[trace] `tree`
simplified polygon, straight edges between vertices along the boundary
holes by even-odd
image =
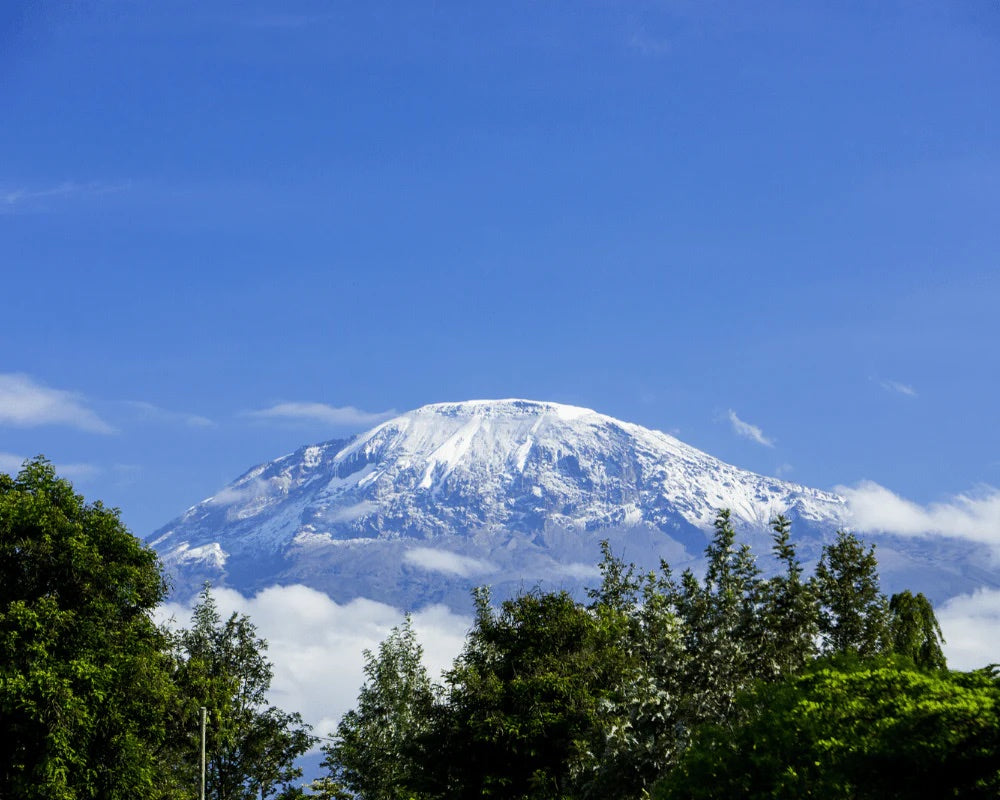
[[[784,571],[768,580],[762,590],[762,628],[765,639],[758,678],[771,679],[796,673],[806,667],[816,655],[816,639],[819,632],[819,611],[814,587],[802,578],[803,570],[791,539],[791,522],[785,517],[780,515],[772,521],[773,552]]]
[[[266,696],[272,677],[272,668],[265,656],[267,643],[257,636],[255,627],[247,616],[234,613],[223,622],[207,584],[193,610],[193,626],[176,634],[174,645],[176,665],[175,680],[181,694],[183,727],[176,732],[181,747],[193,753],[197,751],[199,734],[195,723],[201,706],[207,708],[207,796],[213,800],[247,800],[296,795],[292,782],[303,773],[293,762],[316,742],[298,713],[288,713],[268,704]],[[186,784],[195,786],[196,767],[192,759]]]
[[[594,776],[612,723],[608,715],[621,706],[620,691],[624,661],[617,647],[617,633],[607,629],[602,619],[564,593],[530,593],[502,603],[498,611],[490,606],[488,590],[481,589],[476,592],[476,617],[464,650],[446,677],[445,701],[425,751],[429,773],[426,788],[430,795],[454,798],[526,798],[530,800],[583,797]]]
[[[946,660],[941,647],[943,636],[930,602],[921,592],[915,596],[908,590],[893,595],[889,601],[888,640],[889,646],[893,652],[909,658],[920,668],[931,670],[946,668]]]
[[[683,708],[682,725],[687,730],[708,721],[720,721],[729,715],[733,698],[738,691],[760,675],[766,641],[760,611],[763,600],[763,582],[748,545],[735,546],[735,534],[728,510],[721,510],[715,521],[715,536],[705,551],[708,562],[704,583],[700,582],[691,570],[684,571],[679,585],[672,587],[669,600],[679,620],[685,651],[684,671],[679,677]]]
[[[16,478],[0,475],[0,798],[60,800],[109,799],[161,796],[159,753],[166,740],[165,719],[173,701],[165,639],[149,615],[166,593],[157,557],[123,526],[116,509],[105,508],[100,502],[86,503],[43,457],[26,462]]]
[[[603,620],[604,628],[616,637],[615,647],[619,659],[617,705],[607,709],[605,743],[596,772],[585,788],[587,797],[641,797],[656,778],[676,759],[679,745],[681,682],[687,660],[680,633],[680,621],[674,613],[669,600],[673,586],[668,565],[662,564],[660,574],[653,573],[637,576],[635,567],[614,556],[607,542],[602,542],[601,587],[587,591],[591,599],[590,611]]]
[[[825,546],[815,572],[814,587],[821,606],[819,624],[825,654],[855,653],[862,657],[876,655],[884,649],[886,641],[887,602],[879,587],[878,568],[874,545],[867,549],[855,535],[839,531],[835,543]]]
[[[1000,789],[1000,682],[990,669],[969,673],[924,672],[905,659],[884,657],[867,661],[842,656],[834,660],[822,660],[806,672],[781,683],[761,684],[738,699],[743,712],[733,724],[707,726],[701,729],[680,764],[653,790],[655,800],[720,800],[736,797],[757,800],[768,798],[822,798],[826,800],[919,800],[926,797],[996,798]]]
[[[363,800],[407,800],[415,780],[417,752],[416,744],[429,732],[435,692],[422,661],[422,651],[412,626],[411,618],[407,616],[402,624],[394,628],[379,647],[377,655],[368,650],[364,651],[366,680],[360,691],[357,707],[344,715],[338,727],[334,743],[323,747],[327,758],[322,764],[331,771],[324,788],[334,796],[344,787]]]

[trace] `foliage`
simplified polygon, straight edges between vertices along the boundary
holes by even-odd
[[[564,593],[530,593],[502,603],[498,611],[491,608],[487,590],[476,592],[476,617],[464,650],[446,679],[446,693],[434,734],[428,737],[426,755],[430,779],[425,786],[431,794],[453,798],[567,798],[584,796],[585,788],[594,777],[611,720],[608,715],[620,705],[620,689],[627,663],[617,646],[619,639],[615,622],[590,611]]]
[[[380,645],[377,655],[366,649],[364,673],[367,679],[360,692],[357,707],[345,714],[338,727],[335,741],[324,748],[326,759],[323,764],[331,773],[324,786],[315,788],[336,797],[346,789],[358,797],[364,800],[406,800],[414,782],[415,744],[429,731],[435,691],[421,661],[422,652],[408,615]]]
[[[661,575],[651,573],[637,577],[634,565],[627,565],[613,554],[605,541],[602,545],[601,586],[589,591],[592,612],[604,619],[609,630],[615,632],[614,644],[621,667],[616,705],[609,707],[605,725],[605,743],[596,772],[586,787],[586,795],[593,797],[639,797],[677,755],[680,705],[679,677],[684,668],[685,658],[678,620],[669,604],[668,595],[672,586],[666,564]]]
[[[761,589],[762,600],[760,629],[764,638],[761,643],[762,651],[758,666],[760,679],[773,679],[798,672],[810,663],[817,653],[816,641],[819,631],[819,611],[814,586],[803,578],[803,569],[797,557],[795,548],[791,541],[791,523],[785,516],[779,516],[772,522],[773,540],[773,553],[784,570],[768,580]]]
[[[748,546],[735,547],[735,534],[728,511],[721,511],[715,521],[715,535],[706,550],[707,566],[704,583],[700,582],[690,569],[684,572],[679,585],[673,588],[668,597],[680,621],[685,653],[684,670],[679,677],[683,699],[682,720],[685,730],[707,721],[718,721],[727,717],[736,692],[755,677],[766,658],[760,612],[763,584],[753,556]]]
[[[711,786],[710,772],[732,754],[726,747],[750,747],[757,759],[782,758],[729,735],[759,723],[764,701],[812,669],[820,650],[862,660],[897,651],[927,670],[943,669],[939,629],[926,597],[903,592],[888,603],[880,591],[874,551],[846,532],[825,548],[814,578],[807,579],[792,542],[790,520],[780,516],[773,521],[773,551],[781,570],[765,579],[749,547],[738,544],[728,510],[717,515],[703,580],[688,569],[676,580],[665,562],[656,573],[640,574],[602,545],[601,586],[589,591],[586,607],[564,593],[529,592],[492,608],[488,589],[477,589],[475,623],[437,698],[420,664],[420,650],[408,626],[394,631],[375,656],[367,653],[366,680],[357,709],[347,715],[328,754],[330,797],[347,790],[366,800],[425,798],[641,798],[663,775],[696,775]],[[681,797],[683,783],[668,784]]]
[[[166,590],[156,555],[132,536],[120,521],[117,510],[84,501],[66,480],[57,478],[51,465],[41,457],[26,463],[16,478],[0,474],[0,787],[0,797],[53,800],[106,799],[159,796],[159,752],[166,738],[164,719],[174,699],[163,637],[149,616]]]
[[[807,798],[872,800],[935,797],[994,798],[1000,790],[1000,683],[992,672],[954,673],[920,671],[904,659],[884,657],[867,661],[844,656],[837,660],[822,660],[804,673],[775,684],[760,684],[737,701],[743,713],[734,724],[702,727],[681,763],[653,790],[656,800],[727,798]]]
[[[855,653],[862,657],[877,655],[886,647],[888,603],[879,588],[878,568],[874,545],[866,550],[862,542],[854,535],[840,531],[834,543],[825,547],[815,572],[814,587],[820,603],[819,628],[825,654]]]
[[[912,659],[917,666],[928,670],[943,669],[947,666],[941,646],[943,639],[940,628],[929,600],[920,592],[915,596],[908,590],[892,596],[889,603],[888,644],[891,651]]]
[[[214,800],[247,800],[294,795],[292,781],[301,776],[301,769],[294,766],[295,759],[307,751],[315,741],[298,713],[288,713],[266,703],[266,696],[272,677],[272,668],[265,656],[267,644],[257,636],[256,629],[248,617],[234,613],[223,622],[207,585],[194,609],[192,629],[178,632],[174,644],[176,664],[175,679],[181,695],[180,728],[176,733],[181,748],[195,754],[199,746],[199,707],[207,708],[207,743],[206,796]],[[197,766],[191,758],[180,770],[186,774],[185,785],[196,786]]]

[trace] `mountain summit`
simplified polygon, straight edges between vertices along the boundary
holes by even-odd
[[[718,509],[729,508],[739,531],[762,542],[770,519],[780,513],[794,518],[799,533],[827,537],[847,520],[846,502],[837,495],[740,470],[669,436],[586,409],[557,403],[510,399],[432,404],[398,416],[355,438],[313,445],[254,468],[149,537],[184,590],[206,578],[250,591],[274,583],[302,582],[327,591],[338,600],[360,595],[403,605],[465,596],[470,582],[523,587],[553,581],[566,586],[593,577],[598,540],[606,537],[640,563],[665,557],[677,565],[700,557]]]

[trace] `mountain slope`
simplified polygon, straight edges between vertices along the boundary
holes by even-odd
[[[845,500],[837,495],[740,470],[666,435],[578,407],[525,400],[498,400],[429,405],[394,418],[353,439],[310,446],[255,468],[149,537],[175,575],[177,588],[190,591],[206,578],[249,591],[274,583],[303,582],[341,599],[362,596],[408,606],[437,601],[464,605],[469,586],[487,581],[506,592],[543,582],[577,588],[582,583],[593,583],[598,540],[607,538],[630,559],[653,565],[661,556],[679,565],[700,557],[719,507],[731,509],[737,528],[761,554],[767,552],[767,522],[780,512],[793,518],[805,558],[815,557],[821,543],[849,521]]]

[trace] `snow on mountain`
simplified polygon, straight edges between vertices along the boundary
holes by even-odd
[[[196,588],[204,578],[249,592],[273,583],[305,583],[344,601],[360,595],[408,607],[434,602],[465,605],[469,586],[487,582],[507,592],[540,584],[573,587],[594,583],[597,543],[606,537],[631,560],[652,565],[662,556],[674,564],[687,564],[702,554],[718,509],[730,508],[737,528],[761,554],[767,552],[767,524],[777,513],[792,517],[807,559],[849,519],[845,500],[840,496],[738,469],[664,434],[580,407],[515,399],[434,404],[398,416],[353,439],[313,445],[254,468],[150,537],[182,591]]]

